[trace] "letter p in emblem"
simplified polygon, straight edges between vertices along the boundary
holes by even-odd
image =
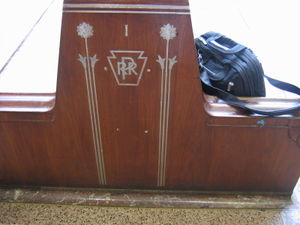
[[[125,80],[127,75],[129,76],[133,74],[135,75],[139,75],[138,74],[135,70],[137,66],[137,65],[132,57],[121,57],[121,61],[119,62],[117,62],[118,74],[118,75],[122,77],[123,80]]]
[[[107,57],[109,63],[112,71],[117,82],[119,86],[138,86],[141,79],[142,78],[144,69],[148,58],[142,56],[144,52],[145,51],[131,51],[115,50],[111,50],[111,56]]]

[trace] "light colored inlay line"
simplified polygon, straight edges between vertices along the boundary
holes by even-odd
[[[95,65],[98,60],[96,55],[90,57],[87,39],[93,36],[93,27],[86,23],[82,23],[77,26],[77,31],[79,36],[83,38],[85,42],[85,50],[86,56],[82,56],[80,53],[78,60],[82,63],[84,70],[86,82],[88,100],[92,131],[95,154],[97,169],[99,184],[104,185],[107,183],[106,178],[104,162],[103,150],[101,134],[101,130],[99,110],[98,102],[96,85],[95,76],[95,71],[94,73]]]
[[[128,24],[125,24],[124,26],[125,32],[124,30],[125,36],[126,37],[128,37]]]
[[[172,58],[169,57],[169,45],[171,40],[176,37],[177,33],[176,34],[176,29],[173,25],[167,24],[163,26],[162,25],[160,33],[161,37],[166,40],[166,47],[165,58],[158,56],[157,62],[161,65],[161,89],[160,112],[159,137],[158,170],[157,185],[161,187],[165,186],[166,178],[166,167],[167,157],[168,141],[169,119],[170,98],[171,86],[171,73],[173,66],[177,63],[176,56]]]
[[[142,9],[161,10],[190,10],[189,6],[187,5],[163,5],[139,4],[101,4],[97,3],[99,4],[64,4],[64,8],[73,9],[82,9],[80,8],[89,9]]]

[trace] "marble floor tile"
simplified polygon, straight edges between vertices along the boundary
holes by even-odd
[[[129,190],[79,189],[43,188],[34,189],[26,188],[21,189],[5,188],[0,188],[0,225],[8,225],[12,224],[23,225],[34,225],[101,224],[116,224],[183,225],[277,225],[300,225],[300,182],[296,187],[292,197],[276,195],[265,193],[265,195],[250,195],[238,193],[234,194],[222,193],[181,192]]]
[[[75,225],[84,224],[104,224],[111,225],[115,224],[158,225],[181,225],[185,224],[192,225],[268,225],[291,225],[289,224],[284,224],[280,210],[265,210],[243,209],[174,209],[144,208],[132,208],[110,207],[82,206],[43,204],[27,204],[5,203],[0,203],[0,225],[16,224],[19,225],[54,225],[58,224],[63,225],[71,224]]]

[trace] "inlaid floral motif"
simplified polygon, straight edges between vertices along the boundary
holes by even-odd
[[[90,38],[92,35],[93,37],[93,27],[91,25],[84,22],[80,24],[77,27],[77,32],[79,36],[85,39]]]

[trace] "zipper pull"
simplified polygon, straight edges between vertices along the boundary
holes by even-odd
[[[233,82],[229,82],[227,87],[227,91],[230,92],[231,91],[233,86],[234,86],[234,83]]]

